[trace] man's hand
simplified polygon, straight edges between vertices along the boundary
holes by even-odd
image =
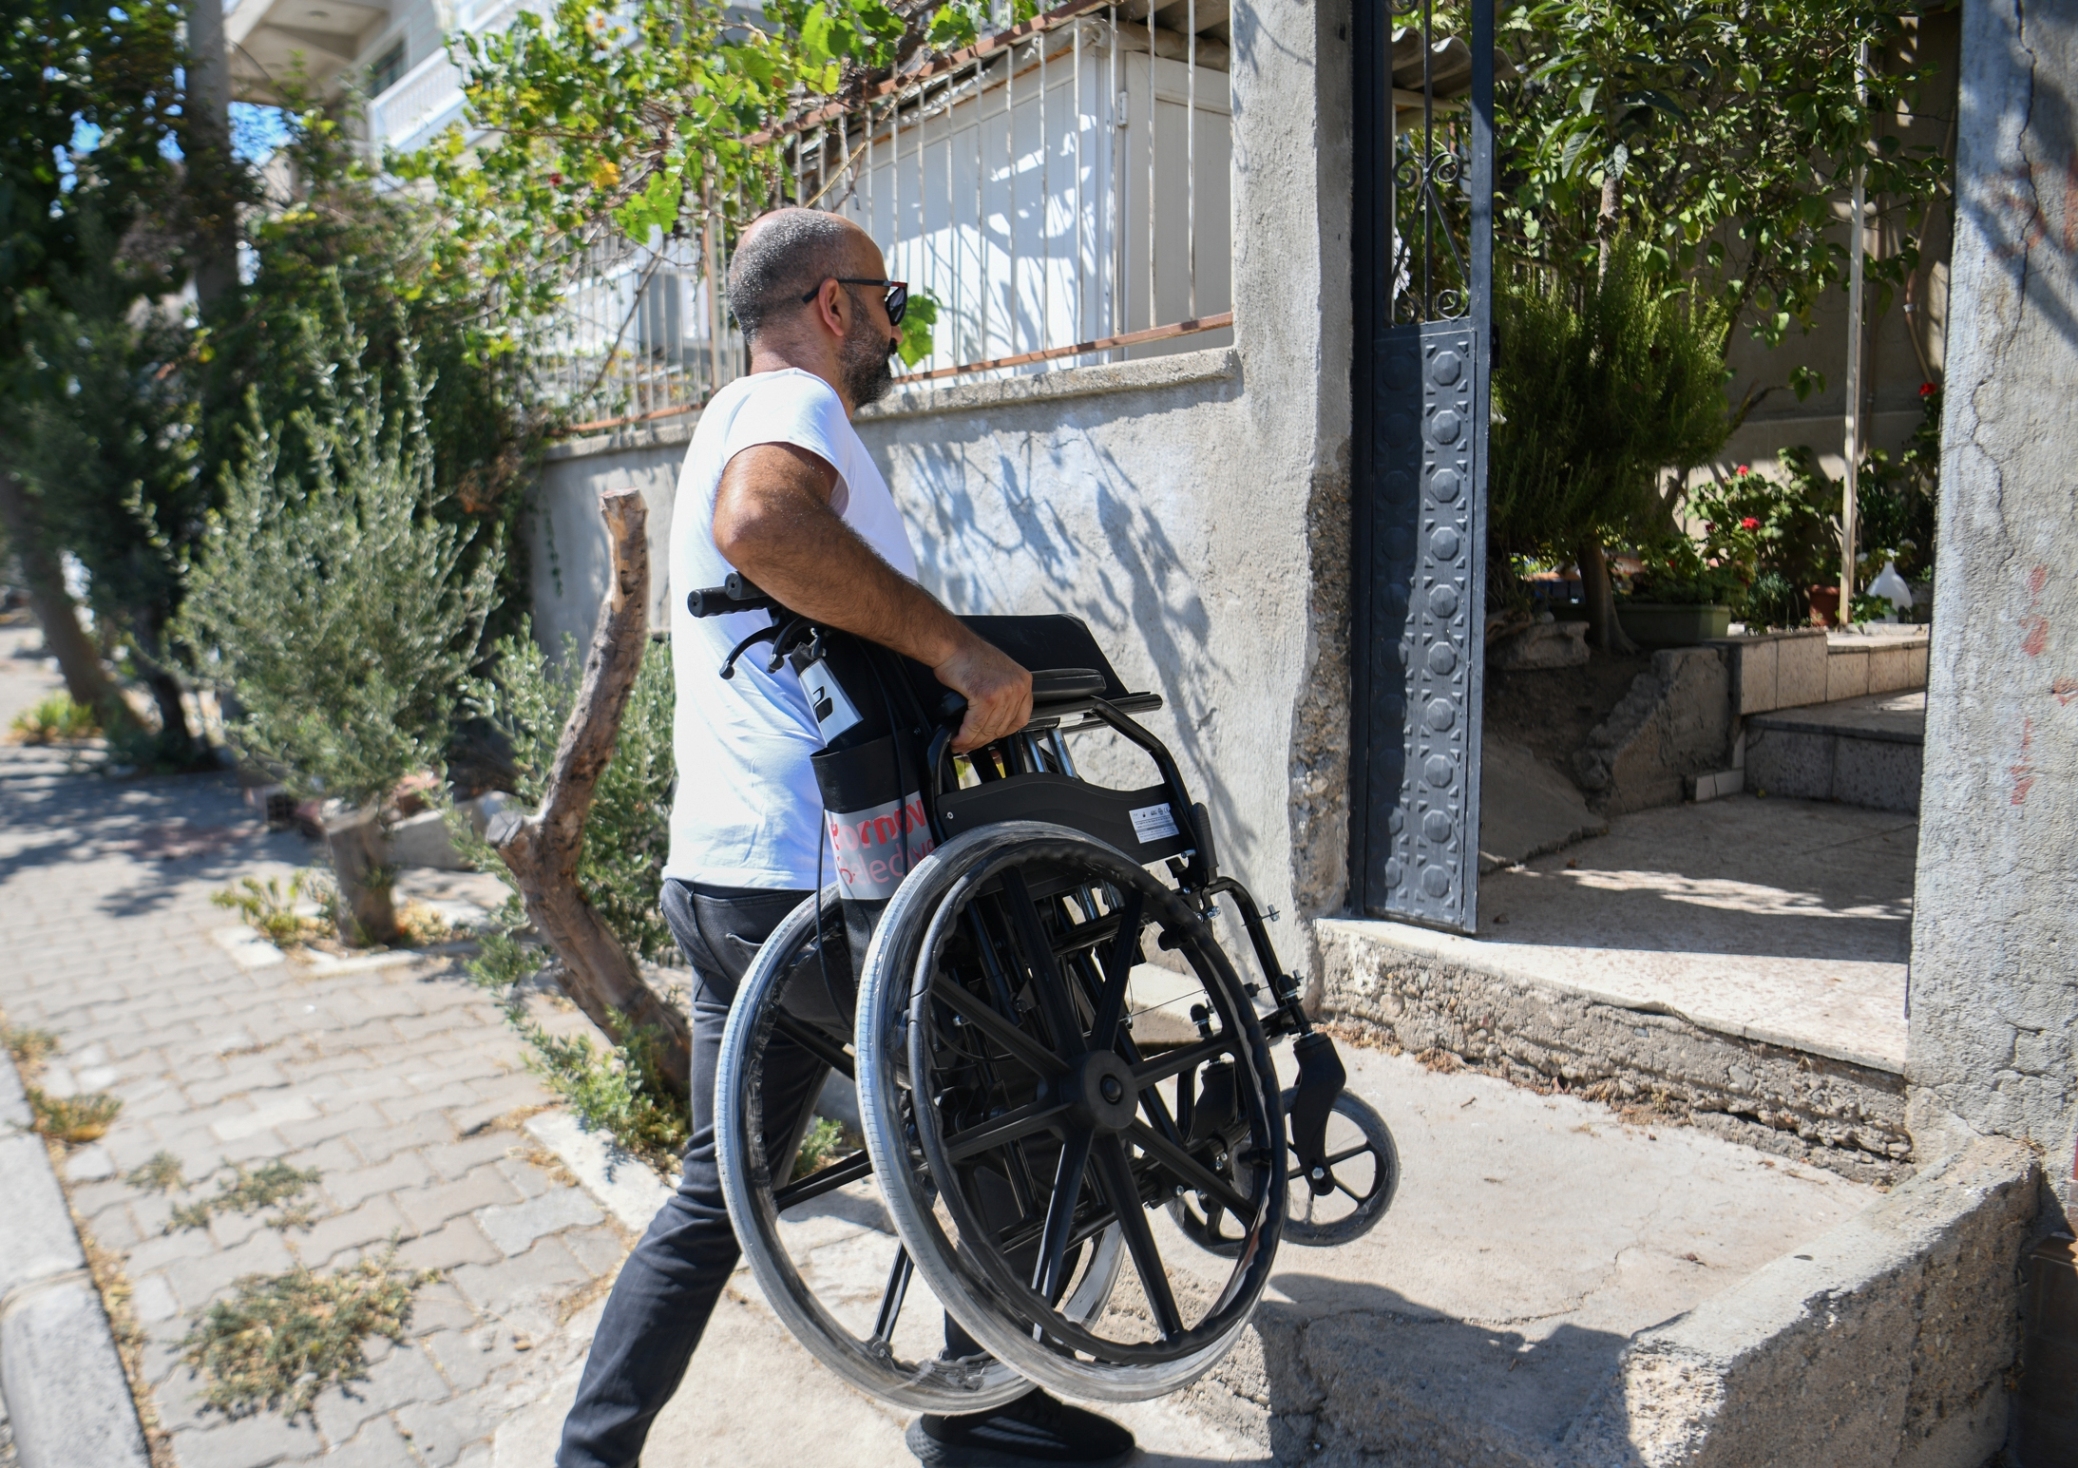
[[[985,640],[969,632],[963,644],[932,669],[939,681],[967,699],[967,712],[951,746],[956,753],[966,753],[1019,730],[1030,721],[1032,706],[1032,674]]]

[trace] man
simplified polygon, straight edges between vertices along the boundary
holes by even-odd
[[[747,657],[726,682],[716,672],[731,643],[764,619],[756,614],[696,621],[683,606],[685,590],[720,584],[732,568],[812,620],[860,634],[925,664],[969,705],[952,747],[963,752],[1020,729],[1030,718],[1030,674],[956,620],[914,581],[916,558],[888,488],[850,423],[853,412],[887,392],[904,288],[888,280],[880,251],[859,227],[826,212],[788,208],[763,216],[743,235],[729,272],[730,304],[751,348],[751,373],[719,391],[703,412],[677,486],[670,559],[678,779],[661,907],[692,968],[692,1129],[680,1185],[624,1266],[609,1299],[562,1439],[558,1468],[634,1468],[653,1419],[675,1390],[739,1253],[718,1181],[713,1095],[721,1036],[733,992],[765,937],[817,884],[822,804],[809,760],[822,741],[798,677]],[[1125,1429],[1035,1391],[992,1413],[923,1418],[909,1429],[908,1445],[932,1468],[1018,1468],[1027,1464],[1109,1464],[1124,1460],[1134,1445]],[[798,1084],[766,1110],[812,1104]],[[977,1349],[948,1321],[948,1340],[962,1355]]]

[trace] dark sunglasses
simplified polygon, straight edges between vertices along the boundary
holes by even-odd
[[[886,287],[884,305],[891,325],[899,325],[906,310],[909,293],[908,282],[879,279],[836,277],[838,284],[880,286]],[[821,281],[801,298],[803,304],[812,302],[821,289]]]

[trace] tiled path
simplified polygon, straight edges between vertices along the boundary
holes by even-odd
[[[48,1090],[107,1090],[125,1103],[106,1139],[66,1159],[72,1205],[99,1244],[120,1257],[147,1340],[143,1362],[175,1460],[185,1468],[247,1468],[324,1458],[328,1464],[489,1468],[495,1428],[569,1369],[589,1331],[571,1315],[597,1297],[626,1252],[627,1236],[524,1135],[499,1120],[547,1099],[494,1005],[457,972],[436,963],[323,975],[295,962],[248,969],[213,935],[236,921],[208,898],[239,875],[283,873],[317,854],[298,838],[264,834],[226,777],[115,781],[70,771],[64,755],[0,744],[0,1006],[14,1024],[57,1031],[64,1048],[43,1079]],[[371,1343],[371,1380],[321,1396],[313,1416],[291,1424],[272,1411],[234,1422],[200,1408],[201,1385],[174,1345],[239,1275],[344,1265],[395,1241],[400,1264],[447,1271],[419,1293],[407,1344]],[[307,1230],[269,1228],[256,1216],[220,1213],[206,1229],[167,1229],[173,1203],[207,1195],[228,1164],[276,1159],[320,1171],[315,1222]],[[42,670],[9,654],[30,634],[0,628],[0,716],[26,704]],[[124,1175],[160,1150],[174,1153],[198,1187],[171,1197],[126,1183]]]

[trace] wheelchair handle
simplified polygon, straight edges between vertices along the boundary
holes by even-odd
[[[722,586],[693,590],[687,594],[687,606],[692,617],[703,618],[755,610],[782,611],[778,602],[740,574],[731,571]]]

